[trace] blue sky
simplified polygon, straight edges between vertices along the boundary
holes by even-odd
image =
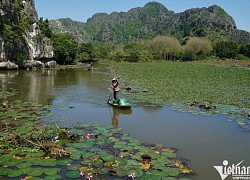
[[[95,13],[102,12],[110,14],[110,13],[115,11],[118,12],[127,12],[129,9],[137,7],[143,7],[147,3],[152,1],[148,0],[35,0],[36,7],[39,17],[42,17],[50,19],[66,18],[67,17],[77,21],[86,22],[88,18],[92,17]],[[182,12],[186,10],[191,8],[195,8],[208,7],[212,5],[218,5],[224,9],[235,21],[238,29],[246,30],[250,32],[250,12],[249,14],[250,6],[250,0],[156,0],[167,8],[175,12]]]

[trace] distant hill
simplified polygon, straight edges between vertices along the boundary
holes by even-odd
[[[98,13],[89,18],[86,23],[77,22],[67,18],[66,19],[50,20],[50,24],[54,32],[57,33],[67,32],[75,36],[78,42],[88,42],[93,40],[101,42],[122,43],[135,39],[150,39],[158,35],[172,35],[181,40],[191,36],[205,36],[214,41],[223,40],[233,40],[240,44],[250,43],[250,34],[249,32],[237,29],[234,19],[223,9],[216,5],[205,8],[198,8],[190,9],[180,13],[176,13],[168,9],[160,3],[155,2],[151,2],[142,7],[134,8],[126,12],[114,12],[109,15],[105,13]]]

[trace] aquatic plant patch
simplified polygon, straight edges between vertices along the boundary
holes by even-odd
[[[103,178],[108,177],[115,177],[126,178],[134,176],[134,177],[141,178],[150,174],[156,178],[169,177],[177,177],[180,175],[194,174],[195,172],[182,163],[182,168],[172,166],[168,168],[168,164],[175,162],[174,158],[176,158],[176,152],[172,149],[167,148],[161,145],[144,145],[139,141],[122,132],[121,130],[111,127],[104,128],[100,124],[94,123],[93,124],[83,125],[73,127],[71,131],[76,133],[81,137],[78,142],[66,144],[66,148],[71,154],[70,158],[74,161],[68,167],[68,171],[65,175],[69,178],[76,178],[83,177],[87,178],[90,176]],[[155,174],[154,170],[159,172]]]
[[[125,84],[126,88],[128,86],[132,89],[129,91],[124,90],[123,93],[135,104],[140,104],[142,103],[155,106],[169,105],[174,109],[186,112],[190,112],[195,114],[216,115],[219,113],[230,115],[232,120],[239,122],[245,121],[244,123],[240,123],[239,126],[249,130],[249,116],[242,113],[242,109],[245,108],[250,109],[250,70],[236,67],[230,67],[184,62],[152,62],[148,63],[118,63],[112,64],[117,76],[120,75],[122,82],[119,84]],[[194,101],[201,105],[205,106],[208,101],[211,107],[210,109],[195,107],[189,107]],[[236,110],[237,113],[232,116],[231,112]],[[121,85],[121,89],[125,89]]]
[[[143,144],[138,140],[131,137],[119,129],[112,127],[104,127],[96,123],[82,125],[78,124],[70,128],[61,128],[54,124],[41,124],[42,115],[47,117],[49,107],[16,100],[11,102],[5,100],[0,107],[0,127],[1,131],[0,136],[0,179],[7,179],[11,178],[18,179],[60,179],[64,178],[71,179],[93,179],[104,178],[108,179],[113,178],[131,179],[138,178],[146,179],[149,177],[153,178],[176,179],[185,176],[189,177],[196,173],[184,163],[177,160],[176,150],[171,148],[167,148],[161,145],[152,145]]]

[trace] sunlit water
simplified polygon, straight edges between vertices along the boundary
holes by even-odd
[[[221,179],[218,173],[212,166],[222,166],[223,160],[229,160],[229,165],[236,164],[243,160],[242,166],[250,166],[250,134],[237,127],[235,123],[227,121],[227,117],[223,115],[214,116],[196,115],[175,111],[168,107],[151,107],[134,105],[131,111],[123,111],[115,109],[106,104],[110,94],[109,91],[111,76],[111,68],[106,65],[95,65],[95,69],[91,71],[84,69],[55,70],[17,71],[0,71],[0,83],[2,87],[12,87],[18,89],[19,94],[14,98],[29,101],[52,105],[53,119],[60,120],[59,124],[64,127],[69,127],[77,123],[87,123],[98,122],[105,126],[113,126],[121,128],[132,136],[146,143],[162,144],[168,147],[174,147],[178,149],[178,158],[186,159],[188,163],[199,175],[191,178],[197,180],[212,180]]]

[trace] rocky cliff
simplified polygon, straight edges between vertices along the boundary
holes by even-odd
[[[74,32],[76,36],[81,36],[82,33],[76,33],[79,32],[84,31],[84,36],[81,37],[86,40],[84,41],[92,40],[104,42],[119,43],[123,43],[135,39],[150,39],[158,35],[173,35],[181,40],[191,36],[205,36],[214,41],[227,40],[233,40],[239,43],[250,43],[250,33],[248,32],[237,29],[234,19],[220,7],[216,5],[206,8],[193,8],[180,13],[176,13],[168,9],[160,3],[155,2],[151,2],[142,7],[134,8],[126,12],[114,12],[110,14],[98,13],[89,18],[87,22],[81,25],[77,31],[73,31],[76,26],[74,21],[67,19],[51,20],[50,23],[53,30],[59,32],[54,26],[53,24],[60,24],[60,28],[65,32]],[[70,26],[66,26],[65,24],[69,24],[70,21]]]
[[[50,43],[50,39],[49,39],[42,35],[38,22],[38,16],[35,8],[35,4],[34,0],[27,0],[24,2],[21,0],[2,0],[0,7],[1,18],[0,19],[0,61],[5,61],[9,60],[14,62],[19,63],[24,60],[28,60],[48,58],[53,58],[53,49]]]
[[[50,22],[50,26],[53,31],[55,34],[68,33],[72,35],[75,39],[75,40],[81,44],[81,43],[85,43],[89,41],[90,41],[90,35],[85,31],[84,27],[84,23],[82,22],[74,21],[69,18],[60,18],[62,19],[55,20],[51,20]]]

